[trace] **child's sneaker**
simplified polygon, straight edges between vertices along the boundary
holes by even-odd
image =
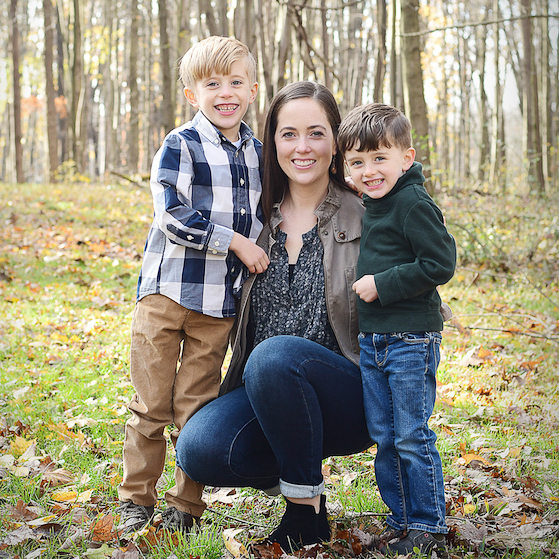
[[[400,529],[395,528],[389,525],[387,525],[384,529],[379,536],[380,540],[379,547],[382,548],[388,544],[399,540],[405,535],[405,531]]]
[[[381,549],[382,553],[386,555],[407,555],[417,550],[418,553],[430,556],[433,551],[437,552],[438,557],[448,557],[444,534],[431,533],[416,529],[412,529],[402,538],[394,543],[390,543]]]
[[[179,531],[184,533],[188,533],[192,529],[195,524],[199,524],[200,520],[200,517],[195,517],[189,513],[179,510],[172,506],[163,511],[162,516],[162,527],[173,532]]]
[[[154,506],[148,506],[138,505],[130,501],[122,501],[116,511],[120,514],[120,523],[117,529],[122,530],[126,533],[136,531],[141,529],[148,525],[154,514]]]

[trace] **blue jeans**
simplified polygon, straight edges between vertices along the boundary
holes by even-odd
[[[435,445],[436,435],[428,426],[428,421],[433,411],[436,395],[436,370],[438,366],[441,335],[437,332],[419,332],[421,333],[359,334],[360,349],[360,361],[368,429],[371,437],[378,445],[375,468],[377,482],[382,498],[392,512],[387,518],[387,524],[399,529],[417,529],[435,533],[446,533],[444,485],[441,460]]]
[[[292,336],[277,336],[263,341],[251,353],[245,367],[243,386],[207,404],[194,415],[181,430],[176,446],[177,464],[192,479],[206,485],[268,489],[279,484],[282,494],[288,497],[311,498],[323,492],[322,459],[329,456],[354,454],[372,446],[366,424],[359,368],[347,359],[309,340]]]

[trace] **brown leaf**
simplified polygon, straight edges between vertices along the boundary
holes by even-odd
[[[0,547],[17,545],[26,541],[30,539],[37,539],[34,530],[24,525],[9,533],[4,538],[0,540]]]
[[[110,559],[138,559],[140,554],[139,550],[132,541],[126,548],[120,548],[114,551]]]
[[[92,540],[98,542],[107,542],[111,540],[115,535],[113,531],[114,521],[114,517],[110,515],[101,516],[101,517],[93,523]]]
[[[42,474],[40,483],[41,487],[57,487],[63,485],[68,485],[74,481],[74,477],[72,473],[62,468],[58,468],[53,470],[47,467],[47,468]]]
[[[27,521],[32,520],[37,518],[39,516],[33,511],[28,509],[28,506],[20,498],[15,507],[12,505],[7,505],[6,507],[8,513],[13,520],[20,521]]]

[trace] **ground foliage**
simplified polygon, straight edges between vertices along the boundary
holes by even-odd
[[[208,507],[201,529],[187,539],[158,528],[158,516],[149,528],[127,536],[118,531],[116,488],[121,479],[121,453],[126,406],[132,392],[128,377],[128,335],[137,275],[151,212],[149,190],[130,185],[0,185],[0,557],[67,557],[133,559],[140,557],[281,557],[283,552],[261,540],[282,515],[283,502],[251,490],[207,488]],[[437,197],[459,246],[459,265],[455,278],[440,291],[455,313],[445,330],[442,362],[439,370],[438,403],[431,423],[438,435],[444,469],[451,557],[559,557],[559,398],[558,394],[559,326],[558,200],[464,192]],[[325,460],[324,471],[334,536],[331,542],[297,552],[299,557],[373,557],[385,511],[374,482],[374,448],[357,456]],[[158,485],[162,493],[172,481],[173,456],[170,448],[167,470]]]

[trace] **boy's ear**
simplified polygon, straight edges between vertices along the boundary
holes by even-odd
[[[413,147],[409,147],[404,154],[403,171],[405,171],[409,170],[413,163],[415,159],[415,155],[416,151]]]
[[[251,90],[251,94],[249,98],[249,104],[252,104],[256,98],[258,90],[258,83],[256,82],[252,85]]]
[[[183,91],[187,100],[193,107],[198,108],[199,106],[197,101],[195,92],[185,87]]]

